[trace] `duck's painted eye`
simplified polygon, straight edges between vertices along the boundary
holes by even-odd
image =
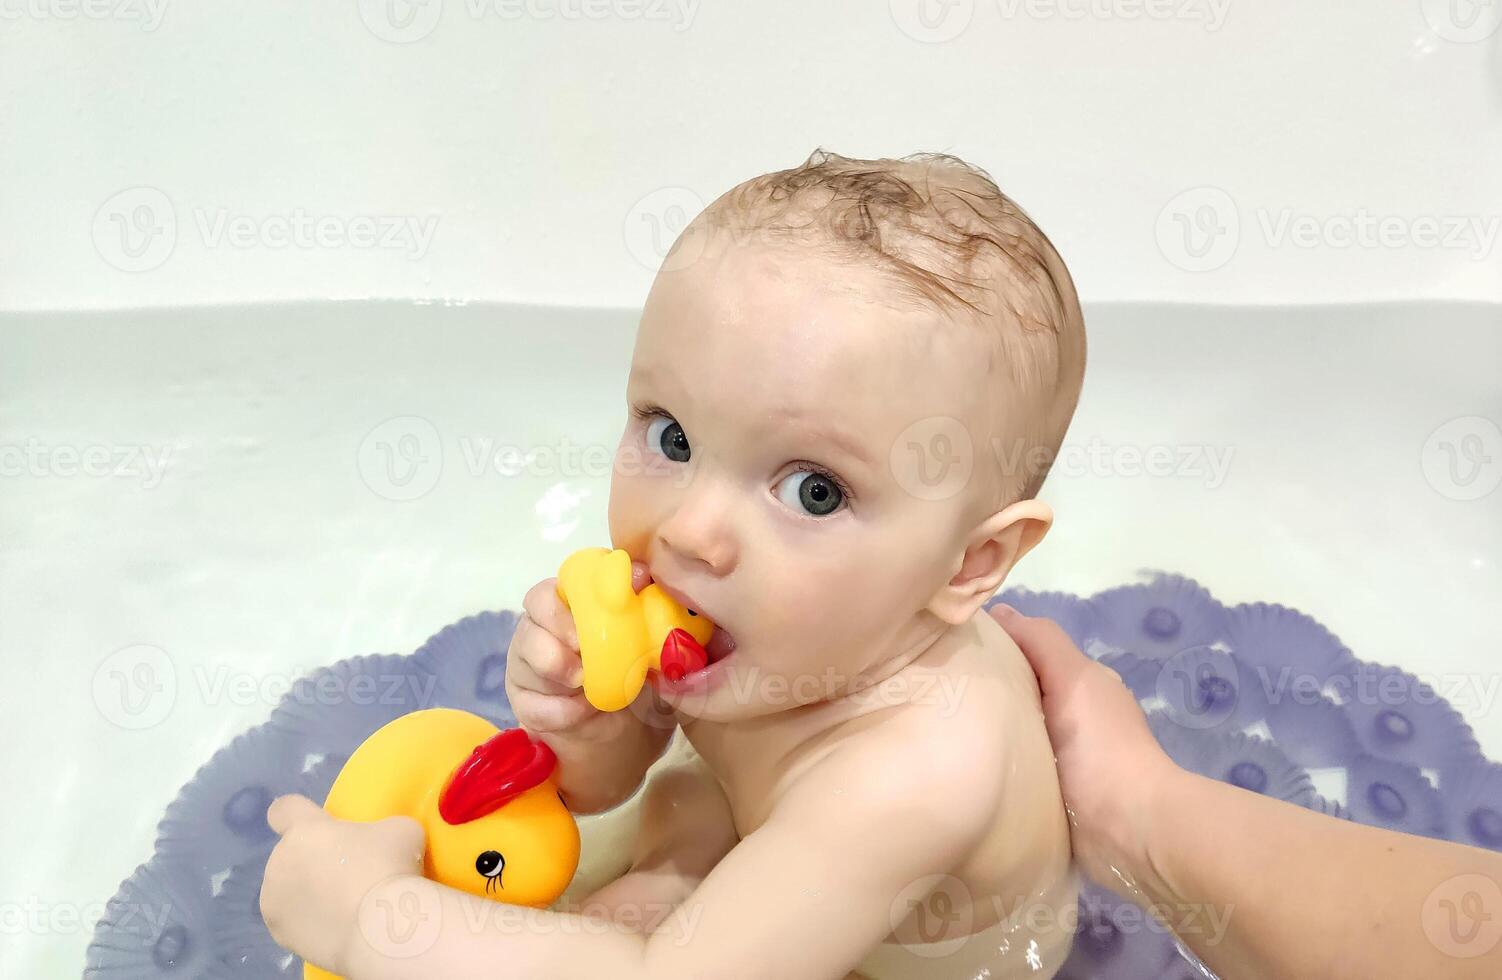
[[[476,872],[488,879],[499,879],[505,867],[505,860],[500,852],[493,850],[487,850],[478,856],[475,863]]]
[[[801,470],[791,473],[778,484],[777,495],[781,501],[791,507],[796,507],[813,516],[825,516],[836,511],[844,500],[843,492],[833,479],[819,472]]]
[[[646,442],[649,450],[660,452],[669,459],[678,462],[686,462],[690,459],[691,451],[687,437],[681,425],[677,421],[659,415],[649,422],[646,434]]]

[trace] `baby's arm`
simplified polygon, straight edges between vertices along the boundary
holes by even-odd
[[[650,933],[701,884],[715,866],[737,843],[733,814],[717,780],[699,756],[654,774],[643,795],[640,825],[631,870],[584,900],[581,911],[589,915],[602,915],[637,932]]]
[[[734,847],[676,912],[648,936],[601,930],[574,915],[535,913],[523,929],[474,928],[474,923],[488,921],[484,900],[411,875],[388,880],[366,902],[397,908],[413,905],[434,909],[441,928],[430,948],[402,959],[383,957],[356,937],[344,967],[353,980],[405,977],[491,977],[501,963],[508,977],[652,980],[712,976],[725,980],[776,977],[780,980],[815,980],[844,976],[906,916],[898,901],[929,876],[957,868],[992,824],[1000,796],[999,780],[976,780],[977,763],[964,752],[918,754],[906,733],[867,733],[864,744],[846,744],[791,785],[764,824]]]

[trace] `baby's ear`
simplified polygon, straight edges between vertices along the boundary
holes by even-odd
[[[1052,523],[1053,515],[1050,506],[1034,499],[1014,503],[984,520],[971,534],[957,571],[932,598],[926,609],[950,625],[959,625],[971,619],[990,596],[994,594],[1020,559],[1043,539]]]

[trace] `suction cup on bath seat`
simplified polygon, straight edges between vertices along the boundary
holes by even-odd
[[[295,742],[306,754],[348,756],[371,734],[391,720],[422,708],[433,707],[437,679],[408,656],[381,654],[351,657],[299,679],[274,710],[269,723],[272,728]]]
[[[209,928],[210,877],[192,866],[159,855],[133,872],[106,906],[86,953],[85,980],[139,980],[166,978],[196,980],[215,960]]]
[[[1180,725],[1167,712],[1154,712],[1149,718],[1150,727],[1167,754],[1181,767],[1245,789],[1304,806],[1312,802],[1315,792],[1309,776],[1270,741],[1238,732],[1227,733],[1202,731]]]
[[[1164,661],[1155,682],[1155,693],[1163,700],[1166,713],[1181,726],[1203,730],[1238,731],[1261,719],[1267,707],[1264,693],[1255,676],[1241,665],[1232,654],[1207,646],[1185,650]]]
[[[1006,603],[1026,616],[1047,618],[1057,623],[1082,650],[1087,649],[1090,641],[1097,635],[1099,627],[1095,608],[1091,602],[1069,593],[1059,592],[1036,592],[1021,588],[1010,588],[994,597],[985,604],[987,608],[997,603]]]
[[[1349,718],[1344,710],[1325,697],[1285,692],[1273,698],[1266,711],[1265,721],[1276,742],[1294,762],[1309,768],[1345,767],[1363,752]]]
[[[438,678],[436,697],[439,705],[461,709],[481,715],[503,730],[517,725],[509,706],[504,687],[507,651],[518,620],[513,612],[483,612],[459,621],[430,637],[413,657],[420,666]]]
[[[1443,810],[1438,793],[1416,768],[1400,763],[1363,755],[1348,768],[1347,806],[1352,818],[1358,822],[1408,833],[1429,836],[1441,836],[1444,829]]]
[[[266,821],[266,809],[276,796],[301,790],[303,756],[294,742],[264,725],[241,735],[209,760],[171,803],[158,827],[157,851],[177,866],[186,865],[207,881],[209,877],[267,851],[276,838]]]
[[[293,957],[274,942],[269,934],[260,913],[259,901],[268,852],[233,868],[210,903],[208,922],[214,950],[221,963],[213,975],[217,977],[267,978],[294,974]]]
[[[1226,638],[1226,610],[1206,590],[1190,579],[1178,575],[1158,574],[1149,583],[1122,587],[1098,593],[1091,601],[1099,620],[1100,639],[1113,647],[1145,657],[1165,659],[1186,649],[1213,644]]]
[[[1179,955],[1165,927],[1152,921],[1144,910],[1092,883],[1087,883],[1081,889],[1078,902],[1079,922],[1072,951],[1057,975],[1057,980],[1111,980],[1143,978],[1159,979],[1165,970]]]
[[[1355,661],[1351,653],[1330,631],[1310,617],[1294,609],[1275,604],[1256,603],[1234,606],[1227,612],[1227,635],[1230,648],[1244,664],[1255,670],[1267,672],[1270,693],[1286,691],[1296,684],[1303,690],[1318,692],[1331,678],[1349,672]]]
[[[1469,727],[1457,712],[1427,685],[1412,675],[1392,667],[1362,664],[1352,671],[1349,686],[1344,689],[1343,707],[1365,751],[1373,756],[1422,768],[1449,768],[1458,760],[1474,753],[1475,739]]]
[[[1475,846],[1502,851],[1502,765],[1483,761],[1446,771],[1441,778],[1441,800],[1445,816],[1445,827],[1451,839]]]

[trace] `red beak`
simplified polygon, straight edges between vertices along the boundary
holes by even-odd
[[[687,674],[704,668],[708,663],[706,651],[687,631],[680,628],[674,628],[665,639],[662,649],[660,660],[661,670],[666,679],[676,682]]]

